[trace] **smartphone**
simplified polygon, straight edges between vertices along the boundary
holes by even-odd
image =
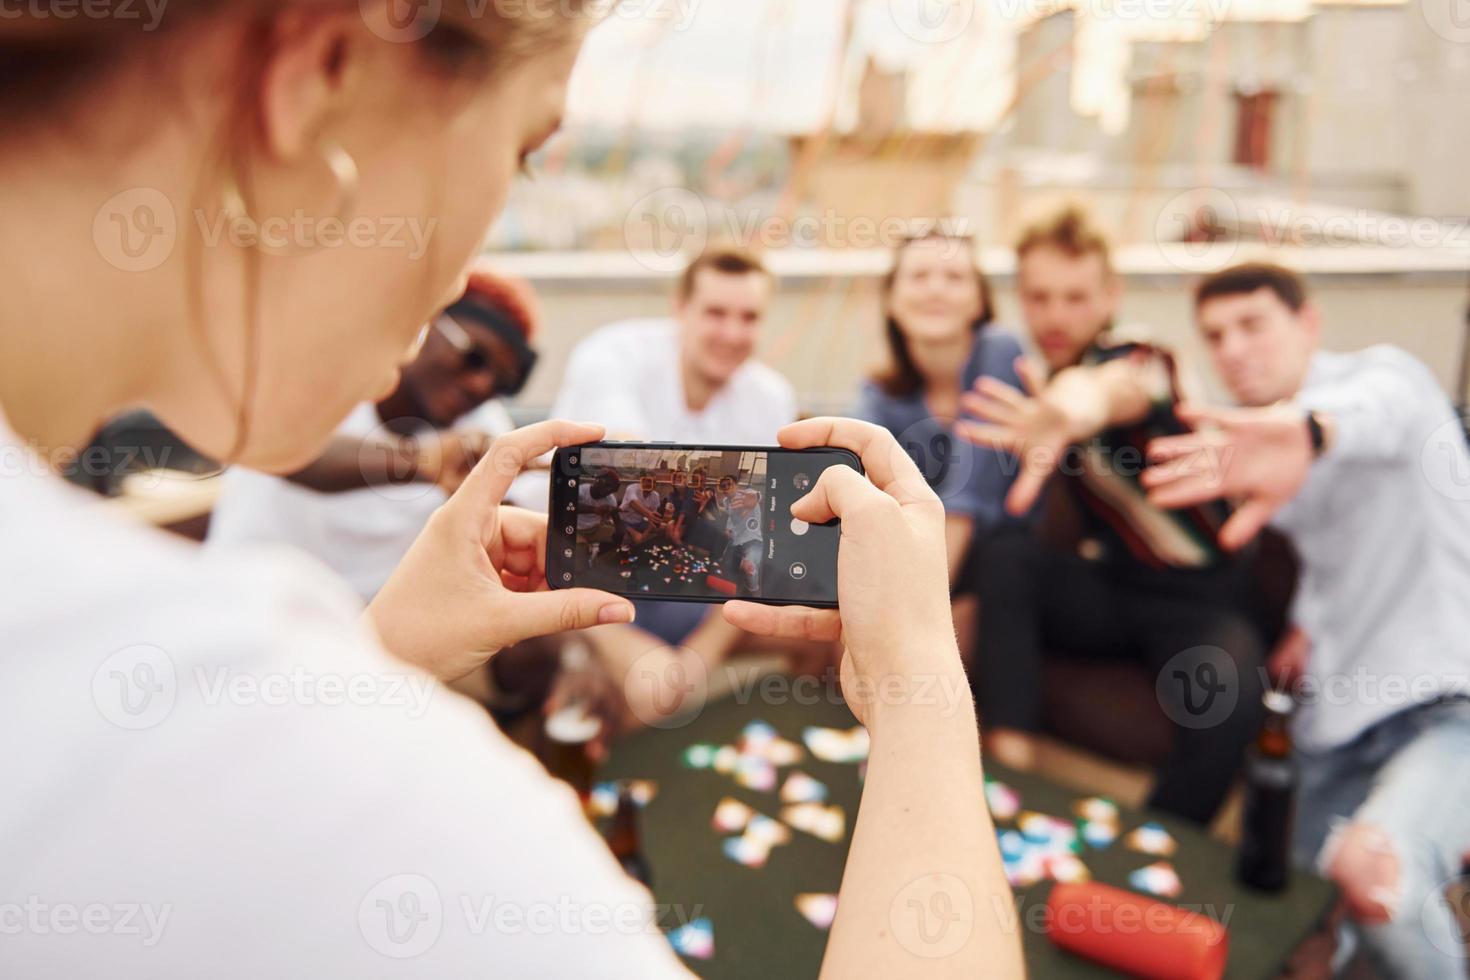
[[[557,450],[553,464],[549,505],[547,577],[552,588],[590,587],[633,598],[696,602],[722,602],[734,598],[770,603],[836,607],[839,521],[814,526],[793,518],[789,506],[807,493],[829,466],[848,466],[862,473],[860,458],[848,450],[828,448],[789,450],[776,447],[680,445],[669,443],[602,442]]]

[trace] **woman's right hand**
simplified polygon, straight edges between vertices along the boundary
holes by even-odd
[[[847,652],[840,669],[844,692],[859,721],[871,725],[878,708],[909,701],[902,693],[941,680],[932,690],[953,690],[941,681],[964,676],[957,650],[951,615],[943,505],[907,454],[886,429],[851,419],[819,418],[788,425],[777,435],[783,448],[834,447],[850,449],[860,456],[867,477],[844,465],[827,468],[810,492],[791,506],[792,515],[811,524],[841,519],[838,571],[839,610],[770,606],[735,600],[725,604],[725,618],[735,626],[760,635],[807,640],[844,640]]]

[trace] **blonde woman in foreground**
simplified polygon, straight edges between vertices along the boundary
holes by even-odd
[[[423,324],[454,298],[521,161],[557,129],[570,70],[590,20],[577,3],[421,4],[407,23],[384,1],[173,2],[164,7],[91,6],[65,19],[36,4],[0,21],[0,247],[0,529],[6,565],[0,576],[0,711],[9,733],[0,800],[0,972],[7,976],[654,977],[687,975],[648,917],[649,896],[623,876],[567,791],[495,730],[476,707],[431,684],[467,674],[504,646],[537,634],[628,620],[629,604],[605,593],[543,589],[544,519],[498,504],[520,466],[553,447],[599,438],[598,427],[551,421],[504,437],[431,523],[366,613],[326,570],[280,553],[203,553],[122,518],[57,479],[52,469],[118,409],[146,406],[206,455],[282,472],[313,460],[351,407],[389,391]],[[872,757],[823,973],[835,977],[1020,976],[1019,938],[1002,911],[1010,900],[984,803],[973,706],[891,696],[853,706],[872,733]],[[942,507],[886,433],[860,423],[816,420],[784,429],[786,446],[845,445],[861,453],[872,481],[834,470],[792,509],[806,521],[842,517],[841,615],[730,603],[731,622],[770,635],[845,636],[844,685],[883,690],[955,690],[961,670],[949,621]]]

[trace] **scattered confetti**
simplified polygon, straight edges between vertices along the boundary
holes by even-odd
[[[795,896],[795,906],[799,913],[813,925],[822,930],[829,929],[834,919],[837,905],[837,895],[829,893],[802,893]]]
[[[745,804],[731,797],[725,797],[718,803],[713,817],[712,824],[715,829],[723,833],[737,833],[743,830],[755,814],[754,810]]]
[[[1143,825],[1133,831],[1124,838],[1124,842],[1129,848],[1144,854],[1161,857],[1171,857],[1177,849],[1177,842],[1160,824],[1151,822]]]
[[[790,773],[781,789],[779,798],[784,802],[791,803],[824,802],[828,795],[828,789],[823,783],[802,772],[798,771]]]
[[[1020,810],[1021,802],[1020,796],[1014,789],[1000,782],[987,779],[985,783],[985,792],[987,803],[994,819],[1005,822],[1014,819]]]
[[[636,779],[621,781],[605,781],[594,785],[589,796],[588,811],[595,817],[609,817],[615,814],[621,788],[626,785],[633,801],[640,807],[646,807],[657,793],[657,785],[653,780]]]
[[[1098,850],[1106,849],[1117,839],[1119,832],[1118,826],[1114,823],[1093,821],[1081,824],[1081,834],[1084,841],[1091,847]]]
[[[868,757],[870,745],[868,732],[862,725],[846,731],[819,727],[807,727],[803,732],[803,741],[814,756],[825,761],[837,763],[854,763],[863,761]]]
[[[712,922],[706,917],[699,917],[670,932],[668,937],[675,950],[681,955],[695,959],[708,960],[714,956],[714,942]]]
[[[1094,797],[1078,801],[1074,808],[1074,814],[1086,822],[1109,823],[1117,823],[1119,819],[1119,812],[1117,806],[1111,800],[1101,797]]]
[[[746,836],[727,838],[723,843],[722,848],[726,856],[748,867],[759,868],[764,866],[768,858],[772,845]]]
[[[718,749],[715,745],[704,743],[697,743],[686,748],[682,756],[683,764],[687,767],[697,769],[705,769],[713,767]]]
[[[1130,886],[1140,891],[1166,898],[1177,898],[1182,890],[1182,884],[1176,871],[1170,863],[1162,861],[1134,871],[1128,878]]]
[[[825,806],[818,803],[803,803],[785,807],[781,812],[781,819],[794,828],[831,843],[838,843],[845,837],[846,829],[845,811],[838,805]]]

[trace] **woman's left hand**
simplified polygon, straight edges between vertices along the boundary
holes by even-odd
[[[453,496],[432,517],[390,579],[367,608],[366,616],[389,651],[447,681],[461,677],[480,666],[502,648],[531,637],[603,624],[632,622],[633,610],[628,600],[592,589],[551,590],[546,580],[546,516],[500,504],[512,481],[526,465],[554,448],[598,441],[604,432],[600,426],[549,420],[499,437]]]

